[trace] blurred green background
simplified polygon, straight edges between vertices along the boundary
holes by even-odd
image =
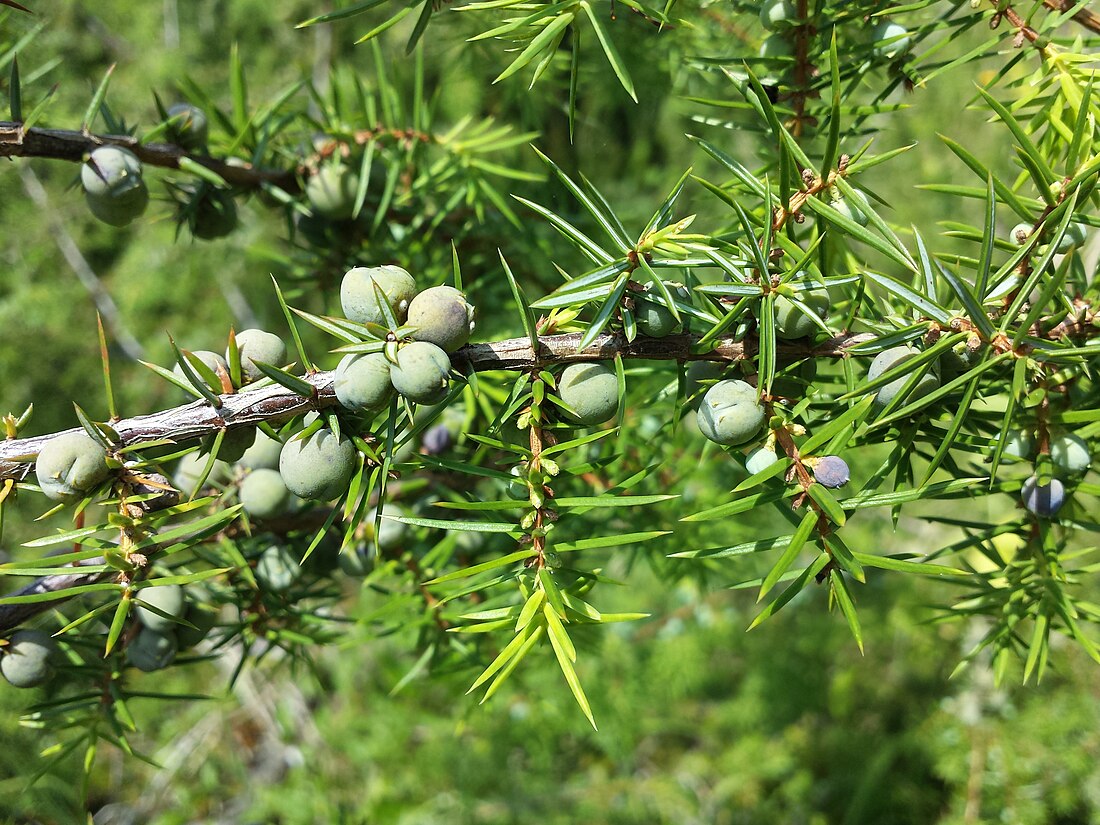
[[[653,618],[577,639],[587,650],[579,669],[601,730],[588,730],[548,656],[531,663],[486,707],[463,695],[471,674],[459,673],[389,693],[415,661],[411,638],[353,635],[345,646],[319,652],[313,669],[288,661],[247,673],[225,696],[226,668],[210,663],[149,678],[150,690],[212,693],[208,702],[137,705],[146,752],[161,768],[104,749],[89,783],[87,805],[101,823],[638,823],[1051,823],[1100,822],[1100,710],[1096,669],[1076,646],[1066,645],[1042,686],[996,688],[983,666],[947,678],[983,631],[979,626],[935,624],[933,606],[951,601],[951,586],[873,571],[859,596],[868,651],[861,657],[842,619],[826,612],[823,593],[812,591],[778,617],[746,635],[754,610],[752,593],[726,587],[753,574],[749,566],[669,561],[661,550],[625,550],[609,559],[607,573],[632,585],[603,596],[602,609],[647,610]],[[267,273],[281,274],[288,253],[285,226],[261,205],[243,209],[244,229],[215,244],[178,238],[165,206],[123,232],[94,223],[72,185],[77,170],[70,164],[20,161],[0,167],[0,411],[35,403],[34,433],[72,426],[71,399],[100,417],[106,414],[95,346],[95,307],[57,245],[62,226],[118,306],[118,323],[154,362],[169,361],[167,329],[185,346],[209,347],[250,316],[270,326],[279,320]],[[335,62],[369,79],[374,65],[366,48],[351,45],[363,26],[294,30],[293,23],[321,11],[314,3],[253,0],[87,4],[60,0],[1,22],[5,44],[38,25],[43,28],[19,53],[31,103],[57,83],[48,122],[75,126],[106,67],[118,62],[108,101],[116,114],[145,127],[155,120],[152,90],[168,100],[184,74],[223,99],[230,46],[238,43],[256,101]],[[585,68],[583,112],[574,146],[569,145],[559,88],[489,83],[502,66],[500,51],[460,44],[468,30],[445,23],[430,30],[425,66],[441,125],[473,111],[543,133],[537,144],[554,159],[591,177],[635,229],[688,165],[709,169],[683,133],[705,134],[750,165],[760,156],[752,135],[708,129],[678,95],[707,84],[676,68],[686,41],[633,26],[628,60],[643,99],[638,107],[625,100],[595,55]],[[916,141],[913,151],[860,180],[900,210],[886,214],[933,235],[937,219],[961,219],[958,203],[912,189],[919,182],[957,180],[963,173],[934,137],[937,130],[981,148],[989,126],[963,107],[973,83],[969,67],[901,98],[914,107],[881,122],[878,151]],[[27,788],[43,740],[17,720],[34,696],[0,689],[0,815],[11,821],[75,822],[82,816],[80,767],[74,760]],[[117,356],[113,369],[122,412],[129,415],[171,405],[176,394],[134,361]],[[897,531],[868,521],[848,542],[890,551],[926,551],[943,537],[916,518],[903,518]],[[700,506],[718,485],[686,459],[669,473],[687,479]],[[400,26],[382,46],[398,77],[407,65]],[[684,213],[718,214],[716,201],[698,188],[688,194]],[[348,602],[351,617],[368,617],[381,598],[367,591]],[[732,545],[759,525],[721,524],[721,541]],[[32,204],[25,168],[45,185],[48,208]],[[512,188],[554,205],[555,191],[538,183]],[[548,262],[519,264],[528,277],[552,278]],[[739,47],[703,31],[696,41],[734,52]],[[22,528],[11,522],[4,540],[17,544]],[[995,167],[1011,153],[983,155]],[[514,162],[536,170],[532,156]],[[658,518],[676,521],[670,506]]]

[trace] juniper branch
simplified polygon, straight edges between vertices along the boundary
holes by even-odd
[[[527,337],[467,345],[452,355],[453,368],[463,373],[498,370],[525,371],[563,363],[614,359],[615,355],[635,359],[687,361],[691,360],[736,361],[755,357],[755,340],[736,341],[731,338],[718,339],[711,350],[701,354],[693,351],[700,338],[687,334],[656,338],[640,336],[630,343],[620,333],[602,334],[586,347],[580,349],[581,333],[542,336],[538,352],[533,351]],[[121,447],[164,439],[180,442],[192,441],[225,429],[229,430],[271,422],[279,422],[308,411],[336,405],[332,372],[316,372],[304,378],[315,388],[312,397],[304,397],[276,384],[220,396],[219,408],[201,400],[151,414],[111,422]],[[22,479],[30,473],[36,456],[46,442],[60,433],[0,441],[0,478]],[[812,347],[808,342],[780,342],[778,349],[780,361],[790,362],[811,357],[842,358],[850,348],[874,338],[869,334],[846,334]]]
[[[104,561],[102,557],[94,557],[77,563],[73,568],[73,572],[62,575],[55,575],[39,578],[10,594],[5,594],[5,598],[37,596],[49,593],[58,593],[57,599],[0,605],[0,635],[4,635],[36,616],[57,606],[59,602],[67,601],[74,596],[65,592],[77,587],[97,583],[107,578],[111,573],[102,571],[82,572],[79,567],[86,566],[102,565]]]
[[[178,169],[182,159],[186,158],[213,171],[230,184],[238,187],[257,188],[266,183],[291,194],[301,192],[301,181],[316,171],[316,161],[340,153],[347,153],[349,144],[361,145],[384,138],[406,146],[435,140],[430,134],[409,129],[392,129],[381,127],[356,131],[347,141],[334,138],[319,147],[315,158],[293,169],[261,169],[248,164],[232,165],[222,160],[190,151],[178,145],[158,142],[142,143],[138,138],[127,135],[100,135],[78,130],[67,130],[36,127],[27,128],[20,122],[0,121],[0,157],[30,157],[82,162],[87,154],[102,145],[120,146],[133,152],[144,165],[166,168]]]
[[[541,336],[537,353],[526,337],[464,346],[451,357],[454,368],[463,373],[498,370],[522,371],[539,369],[553,364],[610,359],[618,355],[626,358],[656,360],[707,360],[732,362],[754,357],[757,348],[754,339],[736,341],[731,338],[718,339],[712,349],[704,353],[692,352],[700,337],[686,334],[657,338],[640,336],[630,343],[619,333],[602,334],[586,347],[580,348],[582,333]],[[303,397],[277,384],[220,396],[221,405],[216,408],[201,400],[159,412],[111,422],[121,447],[162,439],[185,443],[222,430],[284,420],[310,410],[324,408],[337,404],[333,386],[333,371],[304,376],[315,389],[312,397]],[[31,618],[71,597],[63,591],[102,580],[103,573],[73,573],[36,579],[13,595],[59,594],[56,600],[18,604],[0,605],[0,634],[19,626]],[[0,478],[24,479],[31,471],[38,451],[57,433],[0,442]],[[792,361],[811,357],[844,358],[848,349],[875,337],[867,334],[837,336],[815,347],[806,342],[779,342],[779,360]],[[87,563],[102,563],[100,558]]]
[[[75,561],[71,566],[72,572],[39,577],[13,593],[5,594],[5,598],[36,597],[34,601],[0,604],[0,635],[5,634],[40,614],[54,608],[59,604],[75,597],[73,590],[82,586],[95,584],[106,580],[119,572],[112,570],[80,570],[84,567],[102,566],[106,560],[101,556]],[[136,510],[149,512],[173,506],[180,498],[173,493],[146,500],[134,506]],[[168,479],[158,474],[151,474],[151,480],[160,485],[168,485]],[[153,492],[153,487],[139,487],[138,492]],[[55,599],[39,599],[46,594],[57,594]]]
[[[138,138],[126,135],[98,135],[75,130],[65,130],[36,127],[26,128],[20,123],[0,120],[0,157],[36,157],[81,162],[86,154],[103,145],[121,146],[131,151],[146,165],[178,169],[182,158],[187,158],[213,171],[232,185],[255,188],[267,183],[294,194],[300,190],[298,170],[257,169],[251,166],[235,166],[205,155],[192,153],[177,145],[166,143],[142,143]]]

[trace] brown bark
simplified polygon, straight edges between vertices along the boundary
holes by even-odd
[[[80,131],[32,127],[26,130],[21,123],[0,121],[0,157],[37,157],[82,162],[86,154],[103,145],[121,146],[131,151],[146,165],[178,169],[182,158],[187,158],[215,172],[231,185],[253,187],[268,183],[293,194],[300,190],[299,179],[295,171],[264,169],[257,169],[250,166],[234,166],[208,156],[191,153],[176,145],[164,143],[142,143],[136,138],[125,135],[96,135]]]
[[[712,350],[699,355],[691,351],[698,338],[687,334],[656,338],[639,337],[628,343],[621,334],[601,334],[585,348],[580,348],[581,333],[540,337],[539,352],[534,352],[527,337],[468,345],[452,355],[453,366],[461,372],[500,370],[514,371],[578,361],[608,360],[618,355],[632,359],[737,361],[756,354],[751,341],[737,342],[728,338],[718,340]],[[287,418],[312,410],[336,405],[332,372],[320,372],[304,377],[315,389],[312,399],[300,396],[278,384],[221,396],[218,409],[201,400],[151,414],[122,419],[111,424],[120,439],[119,447],[166,438],[177,442],[192,441],[224,429],[234,429]],[[0,441],[0,478],[24,479],[30,472],[36,456],[46,442],[58,433]],[[848,348],[872,339],[872,334],[839,336],[815,347],[799,342],[778,341],[779,359],[786,362],[808,357],[842,357]]]

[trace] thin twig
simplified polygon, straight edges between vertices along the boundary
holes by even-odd
[[[38,596],[49,593],[59,593],[58,599],[0,605],[0,634],[4,634],[39,614],[55,607],[59,601],[68,601],[72,596],[62,592],[74,588],[99,582],[118,571],[79,572],[79,567],[105,564],[103,557],[96,557],[77,562],[74,566],[74,572],[70,574],[48,576],[37,579],[13,593],[5,594],[5,598],[33,596]]]
[[[1100,17],[1086,8],[1082,8],[1073,15],[1072,19],[1091,31],[1100,34]],[[1075,5],[1075,0],[1043,0],[1044,6],[1053,10],[1061,12],[1068,10]]]
[[[345,139],[334,137],[318,148],[316,155],[294,169],[259,169],[247,163],[231,165],[222,160],[205,155],[192,153],[177,145],[165,143],[141,143],[139,139],[128,135],[99,135],[80,131],[32,127],[28,129],[18,122],[0,121],[0,157],[34,157],[82,162],[87,154],[102,145],[122,146],[133,152],[144,165],[166,168],[179,169],[181,160],[187,159],[213,171],[233,186],[255,188],[268,184],[291,194],[301,192],[301,181],[316,172],[318,161],[338,153],[348,156],[352,144],[359,146],[378,140],[387,139],[404,146],[435,141],[431,134],[411,129],[390,128],[382,126],[358,130]]]
[[[1017,47],[1022,46],[1025,39],[1041,51],[1045,51],[1045,47],[1039,45],[1040,37],[1036,31],[1026,24],[1025,20],[1015,11],[1009,3],[1002,0],[991,0],[992,4],[997,10],[992,19],[991,27],[995,28],[999,23],[1000,18],[1005,18],[1017,31],[1015,43]]]
[[[794,115],[790,122],[791,133],[796,139],[801,137],[808,120],[806,113],[807,98],[813,93],[809,82],[815,67],[809,55],[809,48],[812,33],[808,19],[809,7],[809,0],[797,0],[797,12],[798,22],[792,33],[795,52],[793,86],[786,96],[792,100]]]
[[[96,135],[73,130],[65,130],[34,127],[26,130],[21,123],[0,121],[0,157],[38,157],[82,162],[85,155],[102,145],[115,145],[130,149],[143,164],[167,168],[179,168],[181,159],[187,158],[213,171],[232,185],[254,187],[267,183],[294,194],[300,190],[298,170],[256,169],[249,165],[235,166],[218,159],[199,154],[193,154],[176,145],[164,143],[141,143],[139,139],[128,135]]]

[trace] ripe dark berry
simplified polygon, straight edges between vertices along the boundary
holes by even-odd
[[[1040,485],[1035,475],[1025,481],[1021,489],[1021,499],[1026,509],[1040,517],[1047,518],[1056,514],[1062,507],[1066,500],[1064,483],[1057,479],[1051,479],[1047,485]]]
[[[178,642],[174,633],[170,632],[161,632],[145,627],[127,644],[126,653],[128,661],[135,667],[144,672],[153,672],[164,668],[171,664],[175,657],[178,650]]]
[[[830,455],[821,457],[816,463],[813,468],[815,480],[824,487],[835,489],[846,485],[850,479],[850,470],[845,461],[839,457]]]

